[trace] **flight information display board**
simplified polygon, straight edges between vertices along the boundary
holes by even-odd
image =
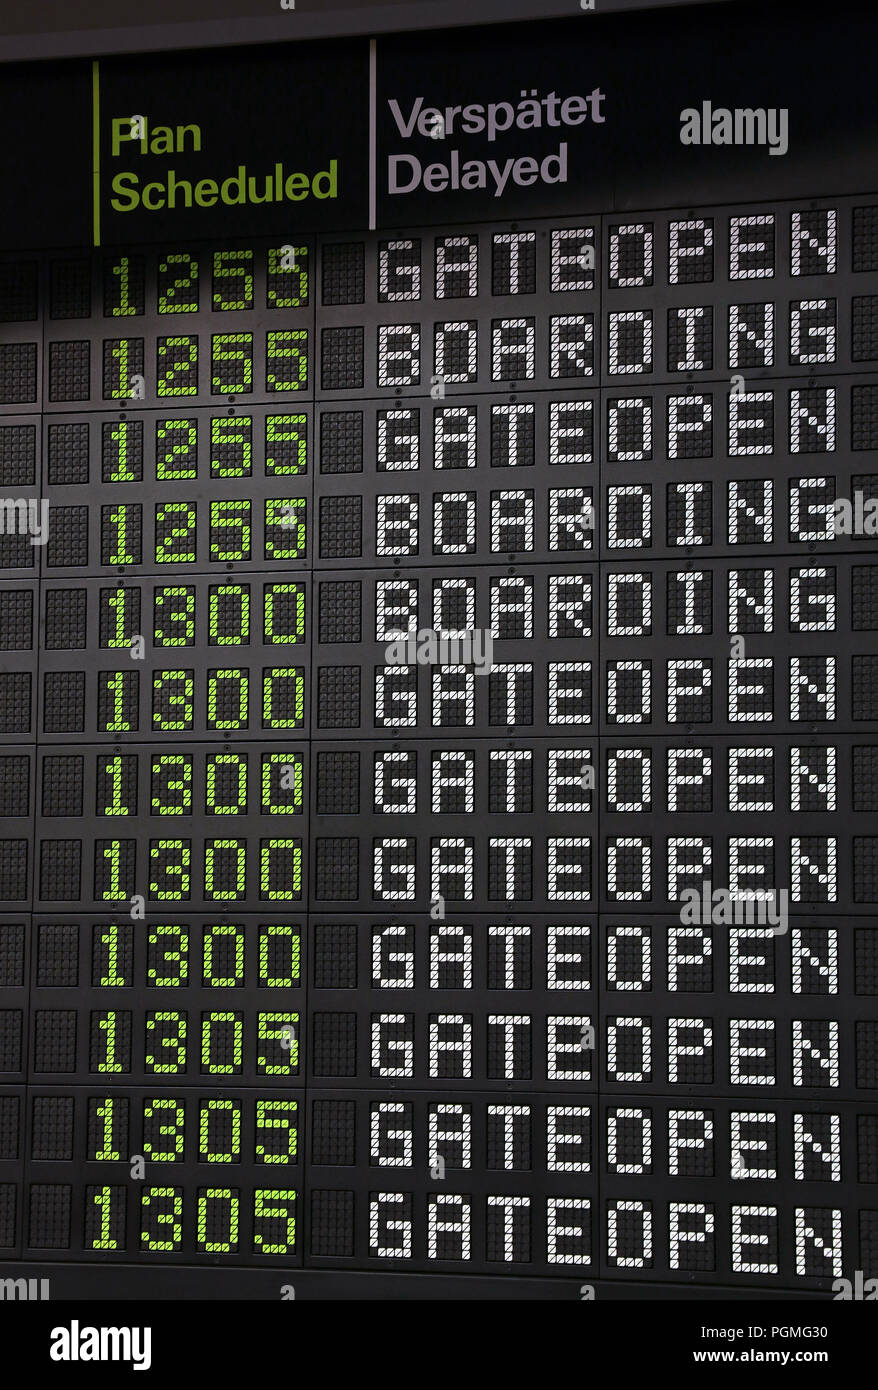
[[[265,240],[178,243],[6,257],[0,276],[0,1261],[277,1269],[279,1292],[301,1269],[466,1275],[554,1277],[570,1297],[596,1282],[826,1292],[837,1277],[878,1273],[878,654],[878,195],[652,209]]]

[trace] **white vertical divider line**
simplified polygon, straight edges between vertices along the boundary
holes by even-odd
[[[369,231],[376,230],[376,191],[377,169],[377,46],[375,38],[370,40],[369,59]]]

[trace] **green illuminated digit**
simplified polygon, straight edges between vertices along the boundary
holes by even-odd
[[[101,590],[100,597],[101,620],[107,615],[112,626],[112,634],[105,632],[103,620],[100,623],[100,646],[106,648],[129,648],[134,631],[134,619],[137,609],[137,590],[133,588],[126,589],[120,586],[113,590]]]
[[[159,646],[185,646],[194,644],[195,626],[195,588],[183,586],[157,588],[154,597],[154,645]]]
[[[257,1072],[261,1075],[289,1075],[298,1071],[299,1055],[299,1013],[258,1012],[258,1041],[260,1045],[257,1058]],[[261,1047],[265,1043],[276,1043],[282,1061],[274,1060],[278,1053],[273,1049],[273,1057],[268,1057],[268,1050]]]
[[[118,422],[106,422],[104,426],[104,463],[103,482],[124,483],[139,481],[138,475],[129,464],[129,436],[131,436],[133,454],[134,448],[134,428],[139,422],[122,421]],[[115,450],[115,457],[113,461],[108,460],[109,449],[105,446],[109,443]]]
[[[117,924],[109,924],[100,928],[96,944],[107,948],[106,967],[95,982],[101,987],[124,987],[132,983],[119,972],[119,941],[120,929]]]
[[[213,259],[213,284],[212,307],[215,312],[250,310],[254,305],[253,251],[249,249],[215,251]]]
[[[229,1074],[240,1071],[243,1057],[243,1019],[241,1015],[230,1011],[216,1011],[202,1015],[201,1043],[201,1071],[214,1075]],[[228,1029],[225,1025],[232,1025],[232,1062],[213,1060],[215,1040],[216,1050],[220,1057],[226,1057],[228,1053]],[[214,1038],[214,1028],[217,1028],[217,1039]]]
[[[269,668],[263,672],[263,727],[280,729],[301,727],[304,710],[304,676],[298,668]]]
[[[260,897],[265,900],[281,900],[301,896],[302,850],[300,841],[289,839],[270,839],[260,843]],[[273,882],[279,882],[281,887],[272,887]]]
[[[204,854],[204,867],[205,897],[215,901],[228,900],[238,900],[245,896],[246,888],[246,857],[247,841],[225,839],[205,841]],[[234,857],[234,866],[235,888],[220,888],[217,883],[217,861],[222,860],[225,868],[226,852],[230,852]],[[222,877],[226,882],[226,876],[224,872]]]
[[[189,336],[173,336],[159,339],[157,345],[157,396],[166,397],[197,394],[198,362],[198,338]]]
[[[193,728],[194,715],[194,679],[190,673],[181,670],[171,671],[157,671],[153,673],[153,727],[165,731],[179,731]],[[163,700],[167,711],[161,711]]]
[[[253,380],[253,335],[249,333],[224,333],[212,335],[211,390],[213,394],[243,394],[252,392]]]
[[[187,1029],[186,1014],[174,1011],[151,1011],[146,1014],[146,1047],[145,1070],[161,1074],[175,1074],[186,1070],[186,1041]],[[163,1024],[172,1024],[176,1031],[165,1033]],[[169,1060],[159,1061],[159,1053],[170,1053]]]
[[[189,840],[159,840],[150,843],[150,861],[152,872],[149,885],[149,894],[152,899],[164,901],[178,901],[190,897],[190,885],[191,849]]]
[[[209,729],[230,730],[242,729],[248,727],[249,701],[249,669],[229,669],[225,670],[209,670],[208,676],[207,719]]]
[[[209,1099],[200,1101],[199,1130],[199,1162],[227,1163],[240,1161],[241,1147],[241,1101],[228,1099]],[[213,1136],[213,1118],[226,1115],[231,1115],[231,1148],[220,1148],[217,1141]]]
[[[97,1067],[89,1068],[101,1074],[117,1074],[127,1070],[122,1060],[117,1054],[121,1046],[120,1031],[116,1023],[125,1016],[114,1011],[103,1013],[93,1013],[92,1018],[93,1024],[103,1036],[104,1060],[97,1063]]]
[[[295,1161],[297,1150],[297,1104],[295,1100],[268,1099],[256,1101],[256,1127],[257,1141],[255,1147],[256,1161],[265,1164],[278,1164],[287,1165]],[[280,1151],[270,1148],[257,1137],[271,1131],[280,1131],[284,1134],[283,1147]]]
[[[121,1157],[120,1151],[114,1147],[113,1140],[114,1115],[116,1104],[120,1103],[116,1097],[105,1097],[97,1106],[95,1112],[96,1118],[102,1123],[103,1135],[102,1148],[98,1150],[92,1150],[88,1156],[91,1161],[118,1161]]]
[[[167,1097],[160,1097],[144,1101],[143,1111],[144,1129],[143,1153],[152,1161],[176,1161],[183,1158],[185,1143],[185,1112],[183,1100]],[[171,1143],[168,1148],[157,1148],[146,1136],[148,1122],[157,1116],[161,1112],[169,1112],[168,1123],[158,1122],[154,1129],[151,1125],[149,1130],[164,1139],[170,1139]]]
[[[278,645],[302,642],[305,636],[306,608],[304,586],[298,582],[265,584],[263,592],[264,640],[266,644]]]
[[[172,253],[159,263],[158,292],[158,314],[197,312],[199,306],[198,295],[198,263],[188,253]],[[181,267],[181,273],[177,274],[177,267]]]
[[[167,988],[185,985],[188,980],[188,928],[179,924],[159,924],[149,929],[147,941],[150,964],[147,973],[147,982],[150,987]]]
[[[197,1243],[200,1251],[214,1253],[228,1253],[238,1249],[240,1194],[230,1189],[213,1188],[199,1190],[197,1201]],[[215,1234],[218,1224],[216,1217],[216,1208],[222,1203],[229,1203],[226,1215],[226,1239],[217,1239]],[[214,1237],[208,1241],[207,1237],[208,1225],[214,1232]]]
[[[99,842],[97,848],[101,857],[108,869],[106,885],[97,896],[104,900],[113,901],[119,901],[127,896],[122,876],[122,866],[123,842],[116,840]]]
[[[250,476],[252,469],[252,417],[214,417],[211,421],[211,474],[216,477],[239,477]]]
[[[110,274],[114,280],[118,281],[118,296],[113,295],[114,286],[108,282],[106,287],[104,311],[105,315],[116,317],[136,315],[143,313],[144,309],[142,288],[140,288],[141,274],[136,285],[132,287],[131,262],[128,256],[122,256],[111,265]],[[108,308],[114,297],[117,301]]]
[[[271,415],[266,417],[265,442],[265,473],[270,476],[300,474],[307,472],[307,417],[303,414]]]
[[[129,565],[138,563],[138,558],[128,543],[128,532],[129,510],[133,521],[132,532],[137,535],[136,522],[139,509],[138,504],[120,503],[110,508],[102,508],[102,515],[104,522],[102,541],[102,552],[106,557],[105,563],[116,566]]]
[[[97,780],[98,787],[97,814],[103,816],[128,816],[136,813],[136,807],[129,805],[122,795],[124,769],[129,760],[127,755],[117,755],[98,760]]]
[[[264,501],[265,542],[264,547],[264,558],[274,560],[291,560],[301,558],[306,554],[306,501],[302,498],[271,498]]]
[[[251,514],[251,503],[249,499],[225,499],[210,501],[210,562],[244,561],[250,559],[252,531],[250,520]]]
[[[92,1200],[94,1204],[100,1211],[100,1235],[89,1242],[88,1248],[93,1249],[115,1250],[119,1248],[116,1240],[111,1238],[113,1194],[113,1189],[108,1186],[101,1188],[92,1189]]]
[[[308,254],[308,247],[303,245],[293,248],[295,269],[291,266],[285,266],[281,248],[270,248],[268,252],[267,283],[267,308],[288,309],[302,307],[308,303],[308,272],[305,266]]]
[[[295,1250],[295,1221],[294,1214],[296,1195],[294,1190],[277,1190],[257,1189],[254,1193],[254,1249],[257,1253],[277,1255],[287,1255]],[[285,1220],[285,1238],[280,1240],[256,1229],[256,1223],[262,1220]],[[284,1204],[280,1206],[268,1204],[279,1202]]]
[[[191,754],[165,754],[154,756],[152,763],[152,777],[151,814],[165,816],[191,814],[192,800],[193,758]]]
[[[300,983],[300,932],[296,926],[282,923],[263,924],[259,930],[259,986],[263,988],[292,988]]]
[[[193,479],[197,477],[197,421],[190,419],[167,419],[156,422],[156,478],[161,481]]]
[[[170,1211],[159,1210],[154,1213],[152,1218],[156,1226],[162,1229],[165,1235],[164,1240],[144,1229],[141,1232],[141,1248],[157,1252],[175,1252],[181,1250],[182,1236],[182,1227],[183,1197],[181,1189],[169,1187],[151,1187],[143,1190],[141,1203],[143,1226],[146,1227],[152,1206],[162,1200],[171,1199],[172,1207]]]
[[[303,808],[303,770],[301,753],[276,753],[263,755],[261,788],[262,794],[262,802],[261,809],[263,814],[293,814],[301,812]],[[273,796],[273,789],[276,784],[278,790],[291,793],[286,799],[282,800]]]
[[[206,767],[206,810],[208,814],[226,815],[245,814],[247,807],[247,785],[248,781],[247,758],[245,754],[225,753],[208,755]],[[233,769],[235,786],[232,794],[234,799],[230,801],[227,794],[218,799],[218,791],[217,782],[220,778],[220,791],[231,790],[232,778],[223,773],[222,769]]]
[[[157,504],[155,508],[155,562],[165,564],[194,563],[196,559],[196,544],[195,539],[197,512],[197,505],[193,502],[175,502],[166,504]],[[181,548],[175,548],[175,541],[182,541]],[[162,534],[163,528],[167,528],[166,533]]]
[[[132,375],[142,371],[140,365],[143,349],[143,339],[128,338],[110,341],[110,362],[105,358],[103,399],[128,399],[132,393]]]
[[[126,672],[99,672],[99,696],[98,709],[102,709],[103,701],[100,697],[104,693],[109,693],[112,703],[112,716],[103,724],[99,721],[99,729],[103,732],[129,732],[135,727],[126,715],[126,707],[129,703],[130,691],[126,681]],[[137,673],[131,673],[136,681]],[[136,712],[136,702],[132,700],[133,705]]]
[[[249,586],[239,584],[212,585],[209,592],[209,644],[214,645],[249,645],[250,607],[250,595]]]
[[[203,942],[203,982],[205,986],[217,988],[231,988],[244,985],[245,935],[243,926],[230,923],[221,923],[205,927]],[[217,973],[214,967],[214,955],[220,941],[230,939],[234,942],[234,973],[230,975]],[[227,959],[227,952],[223,952],[223,958]]]
[[[306,388],[308,377],[308,363],[307,330],[271,330],[267,333],[266,356],[266,390],[273,392],[302,390]]]

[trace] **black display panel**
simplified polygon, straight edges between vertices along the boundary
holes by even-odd
[[[438,1274],[552,1280],[562,1297],[592,1283],[795,1296],[829,1292],[836,1278],[878,1275],[878,695],[878,194],[712,203],[694,192],[688,205],[297,236],[160,243],[7,257],[0,284],[0,1261],[191,1269],[276,1270],[278,1290],[300,1271]]]

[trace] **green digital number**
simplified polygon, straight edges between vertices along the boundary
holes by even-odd
[[[265,537],[264,558],[270,560],[292,560],[302,558],[306,553],[306,500],[302,498],[271,498],[264,501]]]
[[[294,1213],[296,1197],[296,1192],[292,1190],[279,1190],[257,1189],[254,1193],[254,1228],[253,1243],[255,1252],[268,1255],[289,1255],[295,1251],[296,1229]],[[285,1237],[281,1239],[259,1229],[257,1223],[264,1221],[284,1221]]]
[[[176,732],[193,729],[194,721],[194,679],[191,672],[183,670],[166,670],[153,672],[153,727],[159,730]]]
[[[155,562],[161,564],[195,563],[196,558],[196,544],[195,540],[197,507],[195,502],[172,502],[155,506]]]
[[[100,1214],[100,1232],[98,1236],[89,1240],[87,1248],[95,1250],[115,1250],[119,1248],[118,1241],[111,1237],[113,1210],[114,1203],[118,1200],[121,1204],[123,1197],[123,1189],[106,1186],[101,1188],[88,1188],[92,1202],[98,1209]]]
[[[120,586],[114,589],[101,589],[100,596],[99,644],[102,648],[115,649],[126,649],[130,647],[132,639],[136,632],[139,609],[139,591],[135,588],[126,589]]]
[[[240,1072],[242,1068],[243,1050],[243,1018],[241,1014],[229,1011],[213,1011],[202,1015],[201,1032],[201,1071],[213,1075],[225,1075]],[[226,1059],[229,1052],[229,1028],[231,1028],[231,1061],[214,1060],[215,1055]]]
[[[169,988],[185,986],[188,981],[188,928],[182,925],[165,923],[149,928],[147,941],[148,955],[147,983],[150,987]]]
[[[105,901],[120,901],[129,896],[126,885],[123,880],[123,859],[125,842],[116,839],[96,842],[96,890],[102,864],[106,875],[104,885],[95,895]]]
[[[186,1070],[187,1044],[187,1019],[185,1014],[171,1010],[147,1011],[146,1020],[146,1043],[145,1070],[157,1074],[178,1074]],[[168,1030],[164,1025],[171,1025]]]
[[[214,251],[213,260],[213,283],[212,306],[215,312],[250,310],[254,306],[253,250],[248,249]]]
[[[308,378],[308,330],[269,330],[267,334],[266,351],[266,390],[273,392],[304,390],[307,386]]]
[[[150,1187],[143,1190],[141,1201],[141,1211],[142,1217],[141,1248],[153,1252],[178,1252],[182,1247],[182,1227],[183,1197],[181,1189],[169,1187]],[[162,1230],[164,1239],[146,1229],[150,1222]],[[171,1210],[152,1210],[157,1204],[169,1200],[171,1204]]]
[[[306,603],[304,585],[296,581],[266,584],[263,589],[263,624],[264,640],[267,645],[295,644],[304,641],[306,628]]]
[[[247,814],[248,777],[247,754],[230,753],[209,754],[206,765],[206,813],[216,815],[226,815]]]
[[[183,1100],[167,1097],[160,1097],[144,1101],[143,1110],[144,1132],[143,1155],[152,1162],[174,1162],[183,1158],[185,1144],[185,1110]],[[158,1138],[171,1140],[170,1147],[158,1148],[146,1137],[148,1122],[154,1119],[157,1121],[154,1130]],[[166,1122],[158,1118],[164,1113],[167,1117]],[[149,1126],[152,1133],[153,1126]]]
[[[196,419],[173,418],[158,421],[156,425],[156,478],[160,481],[190,480],[197,478],[197,447],[198,431]]]
[[[214,645],[249,645],[250,611],[250,591],[248,585],[236,584],[212,585],[209,591],[209,644]]]
[[[225,394],[234,395],[250,393],[253,387],[253,333],[237,333],[222,333],[212,335],[211,390],[213,394]]]
[[[128,816],[136,814],[136,755],[117,755],[98,759],[97,774],[96,813],[100,816]],[[132,796],[131,800],[122,793],[127,780]]]
[[[190,815],[192,811],[193,756],[189,754],[162,754],[153,756],[152,764],[151,815],[168,816]]]
[[[208,671],[207,724],[210,729],[223,730],[240,730],[248,727],[249,709],[249,671],[245,669],[226,669]]]
[[[165,397],[196,395],[198,390],[198,341],[197,337],[176,335],[157,339],[157,394],[160,398]]]
[[[132,276],[132,260],[127,256],[122,256],[106,266],[105,278],[104,315],[110,317],[118,317],[144,314],[145,305],[143,289],[142,258],[137,258]]]
[[[301,896],[302,857],[301,843],[297,840],[286,839],[271,839],[260,842],[260,897],[264,900],[282,900]],[[275,887],[276,882],[282,886]]]
[[[283,254],[285,248],[270,248],[268,252],[266,299],[267,308],[290,309],[306,306],[308,302],[309,285],[308,272],[305,264],[308,254],[307,245],[292,247],[294,266],[285,263],[289,253]]]
[[[119,733],[132,731],[136,728],[138,679],[138,672],[102,672],[98,675],[98,730],[102,732]]]
[[[232,1099],[209,1099],[200,1101],[199,1126],[199,1161],[211,1163],[231,1163],[240,1161],[242,1123],[240,1102]],[[214,1131],[221,1127],[227,1131],[230,1125],[230,1145],[221,1148]]]
[[[210,559],[212,563],[249,560],[251,556],[252,529],[250,524],[251,506],[249,499],[225,499],[210,501]]]
[[[105,344],[103,391],[103,400],[129,399],[132,394],[132,375],[142,375],[142,365],[144,340],[140,338],[126,338],[115,340],[108,340]],[[109,359],[105,354],[109,346]]]
[[[137,432],[142,429],[142,421],[121,421],[119,422],[105,422],[103,429],[103,459],[102,478],[103,482],[124,483],[139,481],[142,475],[142,469],[132,467],[131,459],[136,456]]]
[[[133,543],[139,536],[140,503],[118,503],[112,506],[102,508],[102,527],[101,546],[103,563],[114,566],[130,565],[139,563],[139,554]]]
[[[265,470],[267,475],[272,476],[301,474],[307,472],[307,417],[303,414],[287,415],[267,415],[265,425]]]
[[[159,840],[151,842],[149,855],[151,871],[149,894],[151,899],[162,901],[179,901],[189,898],[191,883],[191,846],[188,840]]]
[[[199,269],[197,261],[187,253],[172,253],[159,262],[158,287],[158,314],[197,312],[199,307],[198,284]]]
[[[126,931],[117,924],[95,927],[95,947],[96,965],[104,950],[106,952],[104,969],[96,970],[95,982],[99,987],[107,988],[130,987],[134,980],[126,978],[119,970],[120,946],[120,931]]]
[[[264,988],[292,988],[300,983],[300,958],[301,950],[300,929],[294,925],[283,923],[270,923],[259,927],[259,987]]]
[[[304,713],[304,675],[300,668],[269,668],[263,672],[263,727],[274,729],[291,729],[301,727]]]
[[[123,1034],[118,1025],[122,1016],[113,1011],[92,1013],[92,1026],[98,1036],[93,1036],[93,1042],[103,1048],[103,1060],[98,1062],[97,1067],[91,1066],[90,1070],[103,1074],[119,1074],[127,1070],[119,1054]]]
[[[295,1162],[297,1153],[297,1104],[296,1100],[274,1099],[256,1100],[256,1132],[255,1157],[257,1163],[288,1165]],[[259,1136],[266,1136],[274,1132],[279,1132],[280,1142],[270,1147],[268,1138],[263,1139]]]
[[[197,1201],[197,1248],[204,1253],[221,1254],[237,1251],[239,1242],[240,1193],[232,1190],[212,1187],[199,1190]],[[225,1215],[226,1234],[224,1239],[217,1238],[220,1221],[217,1209],[221,1210],[223,1204],[227,1204]],[[208,1228],[213,1232],[212,1239],[207,1238]]]
[[[211,476],[232,478],[250,476],[252,472],[252,417],[214,417],[211,421]]]
[[[244,985],[245,957],[245,931],[243,926],[232,923],[211,924],[204,928],[203,945],[203,985],[214,988],[234,988]],[[221,949],[224,961],[228,959],[230,953],[227,947],[220,943],[232,942],[234,951],[233,974],[219,974],[215,967],[214,957]]]
[[[247,842],[243,840],[219,839],[204,842],[204,867],[205,897],[213,901],[240,900],[246,894],[246,864]],[[218,878],[227,885],[230,880],[227,867],[230,861],[233,865],[232,872],[234,886],[219,887]]]
[[[89,1102],[96,1107],[92,1113],[102,1129],[102,1146],[99,1150],[92,1148],[88,1155],[89,1161],[118,1161],[122,1155],[114,1140],[114,1133],[117,1109],[122,1110],[128,1102],[118,1097],[106,1097],[100,1100]],[[89,1127],[89,1134],[93,1133]]]
[[[195,589],[186,585],[156,588],[154,595],[154,645],[163,647],[186,646],[194,645],[195,627]]]
[[[273,753],[263,755],[261,788],[262,798],[261,806],[262,814],[278,815],[300,813],[303,809],[303,767],[301,754],[295,753]],[[284,800],[279,796],[280,792],[289,793]]]
[[[258,1037],[257,1072],[261,1075],[290,1075],[298,1070],[299,1058],[299,1025],[300,1017],[298,1013],[264,1012],[258,1013]],[[270,1057],[267,1048],[261,1047],[265,1043],[277,1044]]]

